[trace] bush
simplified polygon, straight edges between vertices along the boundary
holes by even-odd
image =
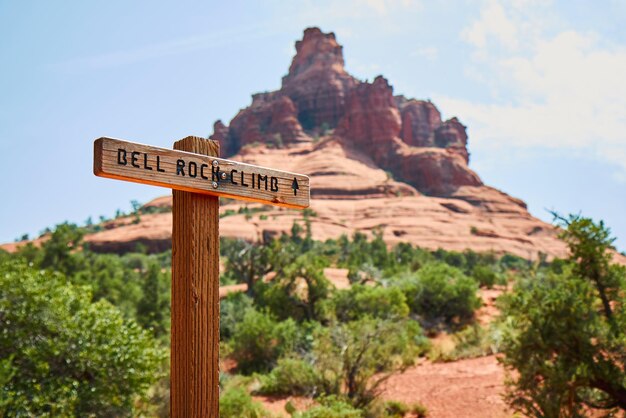
[[[242,322],[245,315],[248,309],[252,308],[253,300],[244,293],[238,292],[234,292],[229,294],[223,299],[220,300],[220,340],[227,340],[232,337],[238,324]]]
[[[491,289],[496,282],[498,278],[496,274],[491,267],[484,265],[476,265],[472,270],[471,276],[478,283],[480,287],[485,287]]]
[[[522,271],[528,269],[530,262],[524,258],[510,254],[504,254],[499,261],[501,266],[508,270],[511,269]]]
[[[270,284],[258,283],[256,287],[259,305],[266,307],[280,319],[292,318],[298,321],[315,321],[320,319],[323,315],[321,308],[330,291],[330,285],[323,272],[326,262],[322,257],[306,254],[293,261],[280,270]]]
[[[170,322],[169,307],[170,309],[170,276],[161,271],[161,266],[155,261],[151,261],[148,265],[146,272],[142,274],[143,283],[142,286],[142,297],[137,304],[137,320],[145,329],[151,329],[156,337],[169,338]]]
[[[146,391],[160,376],[166,352],[158,348],[156,341],[133,321],[125,319],[117,309],[105,301],[93,302],[88,288],[71,285],[61,274],[34,270],[19,262],[3,262],[0,266],[0,320],[2,324],[0,335],[0,380],[4,380],[0,390],[0,416],[113,416],[132,415],[136,398],[146,395]]]
[[[410,410],[409,406],[402,402],[390,400],[384,403],[384,412],[388,418],[401,418],[405,416]]]
[[[139,273],[124,265],[122,258],[113,254],[97,254],[84,251],[81,255],[83,259],[82,268],[71,276],[68,276],[73,283],[90,286],[93,290],[94,300],[105,299],[117,307],[129,317],[135,318],[137,306],[142,296],[141,278]],[[50,269],[57,269],[57,265],[50,265]]]
[[[251,396],[244,390],[240,388],[234,388],[226,391],[220,395],[219,404],[221,418],[270,418],[271,416],[263,407],[261,403],[252,400]]]
[[[432,349],[429,353],[429,359],[434,362],[443,362],[456,361],[461,359],[474,358],[499,353],[501,332],[500,328],[492,324],[489,328],[485,328],[478,324],[473,324],[452,335],[453,346],[446,349],[446,345]]]
[[[386,288],[379,286],[375,287],[360,285],[354,285],[349,289],[335,292],[332,302],[334,305],[337,319],[343,322],[347,322],[365,317],[370,316],[382,319],[405,318],[408,316],[409,310],[404,293],[397,287]]]
[[[291,358],[281,358],[278,362],[275,368],[267,375],[262,377],[260,393],[271,395],[283,395],[306,396],[312,397],[317,394],[318,388],[318,383],[317,374],[311,364],[301,359]]]
[[[322,393],[344,395],[355,407],[367,407],[379,394],[381,384],[395,373],[402,371],[414,363],[415,359],[427,349],[428,343],[424,337],[419,326],[415,321],[379,320],[368,317],[345,324],[337,324],[329,328],[321,328],[316,332],[313,353],[315,361],[314,366],[318,373]]]
[[[428,415],[428,410],[425,406],[420,403],[416,403],[411,406],[411,411],[415,416],[417,418],[426,418]]]
[[[477,284],[456,268],[440,263],[430,263],[418,271],[416,275],[404,281],[402,285],[411,311],[421,317],[425,325],[431,328],[443,323],[448,326],[454,326],[468,321],[474,316],[474,312],[480,305],[480,300],[476,295],[478,288]]]
[[[280,322],[275,321],[270,314],[249,309],[244,314],[242,322],[236,325],[230,344],[232,348],[232,357],[238,362],[238,368],[244,373],[269,371],[275,364],[278,358],[293,351],[301,339],[301,335],[295,322],[290,319]]]
[[[303,412],[296,412],[293,416],[293,418],[360,418],[364,416],[361,410],[355,408],[348,402],[339,397],[333,396],[328,397],[324,397],[319,399],[320,404],[313,407]]]

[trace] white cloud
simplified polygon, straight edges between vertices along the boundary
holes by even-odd
[[[434,61],[438,58],[439,52],[438,48],[430,46],[429,47],[425,47],[419,48],[409,54],[412,56],[422,57],[430,61]]]
[[[462,32],[462,37],[469,43],[478,48],[482,49],[488,46],[488,42],[490,38],[495,41],[508,48],[513,48],[517,47],[517,27],[508,16],[502,4],[495,0],[490,0],[481,12],[480,18]]]
[[[458,115],[471,127],[471,138],[473,146],[484,149],[502,146],[524,148],[552,148],[584,153],[621,168],[619,176],[626,179],[626,67],[626,48],[607,44],[596,34],[567,29],[547,35],[538,16],[521,15],[513,4],[489,1],[477,21],[472,24],[460,34],[477,52],[467,73],[480,71],[493,96],[506,97],[507,101],[498,100],[489,104],[450,97],[437,98],[443,109]],[[490,49],[492,44],[499,44],[505,48]]]

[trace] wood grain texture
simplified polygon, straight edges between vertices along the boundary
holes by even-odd
[[[218,197],[175,190],[173,195],[172,276],[171,325],[171,372],[170,417],[219,417],[219,201]],[[219,146],[217,142],[196,137],[188,137],[174,143],[174,148],[199,154],[219,156]]]
[[[94,174],[98,176],[164,187],[191,192],[258,202],[292,208],[305,208],[309,206],[310,193],[309,178],[304,175],[217,158],[200,155],[188,150],[171,150],[104,137],[94,141]],[[213,176],[213,161],[217,161],[217,176]],[[216,189],[213,184],[214,180],[218,184]]]

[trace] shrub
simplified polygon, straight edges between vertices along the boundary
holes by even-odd
[[[93,290],[93,296],[94,300],[106,299],[131,318],[136,317],[136,309],[142,295],[142,282],[140,274],[132,269],[127,267],[119,256],[112,254],[97,254],[89,252],[79,253],[83,259],[83,265],[81,270],[75,272],[70,278],[73,283],[90,286]],[[56,265],[51,265],[50,269],[57,269]]]
[[[275,321],[270,314],[249,309],[244,314],[242,322],[236,325],[230,344],[232,348],[232,357],[237,361],[239,369],[245,373],[268,371],[274,366],[278,358],[293,351],[301,339],[301,336],[295,322],[290,319],[280,322]]]
[[[410,410],[409,406],[402,402],[390,400],[384,403],[384,412],[388,418],[401,418],[405,416]]]
[[[229,294],[223,299],[220,300],[220,340],[227,340],[232,337],[238,324],[242,322],[245,315],[248,309],[252,308],[253,300],[249,296],[244,293],[238,292],[234,292]]]
[[[259,281],[268,273],[273,269],[270,263],[270,256],[268,247],[253,243],[250,243],[240,239],[235,240],[229,239],[221,239],[221,255],[226,258],[226,274],[234,279],[235,282],[247,284],[247,294],[252,297],[254,296],[255,284]],[[248,211],[245,216],[249,216]]]
[[[219,399],[220,415],[221,418],[270,418],[271,416],[263,407],[261,403],[252,400],[251,396],[244,390],[240,388],[234,388],[227,390],[221,394]]]
[[[117,309],[104,300],[93,303],[88,288],[71,285],[61,274],[35,270],[17,262],[4,262],[0,266],[0,360],[1,399],[0,416],[120,416],[133,414],[135,400],[146,393],[147,389],[160,377],[166,352],[158,348],[156,341],[133,321],[125,319]]]
[[[334,396],[319,398],[319,405],[314,406],[306,411],[302,412],[296,412],[293,416],[293,418],[359,418],[363,417],[363,412],[360,410],[355,408],[348,402],[340,397]]]
[[[392,287],[386,288],[379,286],[375,287],[360,285],[353,285],[350,289],[339,291],[335,293],[332,302],[334,305],[337,319],[343,322],[347,322],[365,317],[370,316],[382,319],[401,318],[406,318],[409,312],[409,308],[406,302],[406,298],[402,290],[397,287]]]
[[[425,351],[428,344],[419,326],[415,321],[379,320],[368,317],[345,324],[337,324],[329,328],[321,328],[316,332],[313,353],[315,359],[314,366],[318,372],[322,392],[328,394],[345,395],[355,407],[365,407],[378,396],[381,384],[395,373],[402,371],[414,363],[416,357]]]
[[[315,255],[305,254],[280,270],[270,284],[258,283],[257,288],[259,295],[258,301],[260,305],[266,307],[280,319],[292,318],[298,321],[318,321],[322,315],[322,303],[328,296],[330,289],[330,285],[323,272],[326,262],[323,258]]]
[[[518,270],[522,271],[528,269],[529,265],[530,265],[529,261],[521,257],[515,255],[509,254],[504,254],[499,261],[500,265],[507,269],[507,270],[511,269]]]
[[[156,337],[169,337],[170,321],[169,309],[170,305],[170,278],[162,272],[160,266],[157,262],[153,261],[149,263],[147,271],[143,275],[142,296],[137,305],[137,320],[144,328],[151,329]]]
[[[473,358],[499,353],[501,332],[500,328],[492,324],[490,328],[485,328],[477,324],[473,324],[452,335],[453,346],[446,349],[445,345],[437,349],[431,349],[429,356],[430,360],[436,362],[445,362],[454,361],[462,359]]]
[[[259,392],[264,394],[273,395],[313,396],[317,394],[318,381],[316,372],[311,364],[301,359],[291,358],[283,358],[278,360],[276,367],[267,375],[262,377],[262,385]]]
[[[481,287],[486,287],[490,289],[496,284],[497,278],[496,274],[491,267],[484,265],[476,265],[472,270],[471,274],[474,279],[479,285]]]
[[[414,403],[411,407],[411,411],[416,417],[417,418],[426,418],[428,415],[428,410],[425,406],[420,403]]]
[[[412,312],[420,316],[425,324],[431,328],[443,323],[448,326],[453,326],[467,321],[474,317],[474,312],[480,305],[480,301],[476,294],[478,287],[474,281],[463,274],[460,270],[442,263],[430,263],[418,271],[416,275],[404,281],[402,285]]]

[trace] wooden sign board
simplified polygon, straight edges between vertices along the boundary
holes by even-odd
[[[103,177],[165,187],[178,190],[264,203],[291,208],[305,208],[309,206],[310,192],[308,176],[193,153],[167,149],[103,137],[94,141],[94,175]]]

